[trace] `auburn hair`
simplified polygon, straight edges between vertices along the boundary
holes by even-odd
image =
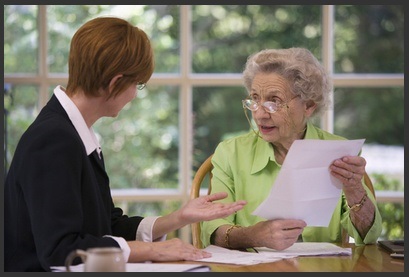
[[[79,28],[72,38],[71,43],[69,57],[69,75],[67,87],[67,94],[72,95],[81,90],[88,96],[101,96],[109,87],[110,81],[119,74],[124,75],[114,85],[107,98],[116,96],[126,90],[130,85],[138,83],[146,83],[150,78],[153,73],[154,67],[154,63],[153,50],[149,39],[145,32],[137,27],[132,25],[128,21],[115,17],[98,17],[87,22]]]

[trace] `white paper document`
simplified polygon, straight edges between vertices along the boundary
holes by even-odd
[[[255,248],[259,253],[251,252],[246,252],[228,249],[213,245],[208,246],[204,250],[212,254],[212,257],[196,260],[202,262],[223,263],[227,264],[248,265],[252,265],[262,263],[266,263],[278,261],[284,259],[293,258],[299,256],[311,256],[334,255],[351,255],[352,251],[351,248],[343,248],[331,243],[323,242],[297,242],[287,249],[279,251],[265,247],[259,247]]]
[[[290,148],[280,171],[268,196],[252,214],[268,219],[301,219],[305,221],[308,226],[322,226],[327,227],[331,218],[333,212],[341,194],[342,184],[339,180],[331,176],[329,169],[330,164],[335,160],[344,156],[354,156],[358,155],[364,143],[365,139],[352,140],[320,140],[307,139],[303,140],[295,140]]]
[[[260,255],[260,253],[240,251],[238,250],[233,250],[213,245],[211,245],[203,249],[212,254],[212,257],[200,259],[196,261],[204,262],[221,263],[227,264],[250,265],[262,263],[273,262],[283,259],[282,257],[271,255],[271,257],[267,255]]]
[[[264,247],[257,247],[256,250],[270,257],[279,257],[284,258],[287,256],[313,256],[344,255],[352,255],[352,248],[343,248],[331,243],[325,242],[297,242],[288,248],[284,250],[278,251],[270,248]]]
[[[206,272],[210,271],[210,267],[206,265],[200,264],[188,264],[166,263],[153,263],[148,262],[144,263],[126,263],[126,272]],[[84,264],[79,264],[70,266],[72,272],[84,272]],[[55,272],[66,272],[66,266],[55,266],[50,269]]]

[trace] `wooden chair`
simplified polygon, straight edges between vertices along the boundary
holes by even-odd
[[[212,154],[203,162],[197,171],[192,182],[191,190],[190,195],[190,199],[196,198],[200,196],[200,190],[202,186],[203,188],[206,184],[208,185],[207,194],[210,194],[211,190],[211,182],[212,174],[211,172],[213,168],[211,161],[213,154]],[[201,230],[200,222],[191,224],[192,243],[195,247],[200,248],[204,248],[200,238]],[[372,193],[375,198],[375,191],[371,180],[367,173],[365,173],[364,178],[364,183],[369,189]],[[343,228],[342,233],[342,243],[349,243],[349,236],[347,232]]]
[[[200,196],[200,188],[204,186],[207,182],[208,186],[207,194],[210,194],[211,190],[211,184],[212,172],[213,166],[211,162],[212,155],[210,155],[201,165],[197,171],[192,182],[191,192],[190,195],[190,199],[196,198]],[[201,230],[200,222],[198,222],[191,224],[192,239],[192,243],[195,247],[200,248],[204,248],[200,238]]]

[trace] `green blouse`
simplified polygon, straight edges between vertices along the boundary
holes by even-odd
[[[226,191],[229,196],[221,201],[232,202],[238,200],[247,200],[247,205],[240,211],[223,219],[218,219],[201,223],[201,237],[204,247],[210,245],[210,236],[219,226],[227,224],[232,225],[251,226],[266,219],[251,214],[264,200],[269,194],[272,186],[282,166],[276,162],[272,145],[259,137],[251,130],[249,133],[226,140],[220,143],[215,150],[212,160],[213,167],[212,174],[212,192]],[[343,192],[335,209],[328,227],[306,227],[301,235],[304,242],[341,242],[341,232],[344,227],[354,240],[356,245],[372,244],[376,242],[382,231],[382,219],[374,197],[368,188],[364,185],[370,199],[375,205],[375,218],[372,226],[365,238],[361,238],[351,221],[349,215],[349,209]],[[346,138],[332,134],[308,123],[305,139],[342,140]]]

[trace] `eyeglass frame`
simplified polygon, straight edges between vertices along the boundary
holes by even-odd
[[[138,90],[142,90],[146,87],[146,83],[144,83],[138,82],[136,85],[136,86]],[[130,75],[125,75],[125,74],[122,76],[129,77],[133,77]]]
[[[243,100],[242,99],[243,108],[246,118],[253,132],[260,138],[262,138],[262,137],[258,131],[257,133],[254,129],[250,119],[247,114],[246,110],[251,110],[249,111],[253,112],[258,110],[260,106],[259,103],[254,100],[248,98]],[[294,99],[300,96],[298,95],[296,95],[289,100],[289,101],[281,103],[280,105],[280,109],[276,109],[275,111],[271,112],[267,111],[265,106],[263,105],[262,105],[264,110],[268,113],[270,114],[274,113],[278,111],[283,107],[285,106],[288,108],[289,108],[288,104]],[[257,108],[254,111],[249,109],[244,103],[248,100],[253,101],[257,104]],[[263,103],[269,102],[273,102],[271,101],[266,101]]]
[[[137,85],[136,85],[138,90],[142,90],[146,87],[146,83],[139,83],[138,81]]]
[[[257,111],[260,107],[261,106],[262,106],[264,110],[268,113],[272,114],[280,110],[284,107],[289,108],[288,104],[294,99],[300,96],[298,95],[296,95],[289,100],[287,102],[277,103],[271,101],[267,101],[263,102],[264,103],[260,105],[259,102],[249,98],[242,100],[243,108],[247,109],[253,112]],[[272,111],[268,110],[268,109],[265,104],[267,103],[271,103],[275,105],[277,107]],[[256,108],[254,110],[245,104],[245,103],[249,101],[254,102],[254,103],[256,106]]]

